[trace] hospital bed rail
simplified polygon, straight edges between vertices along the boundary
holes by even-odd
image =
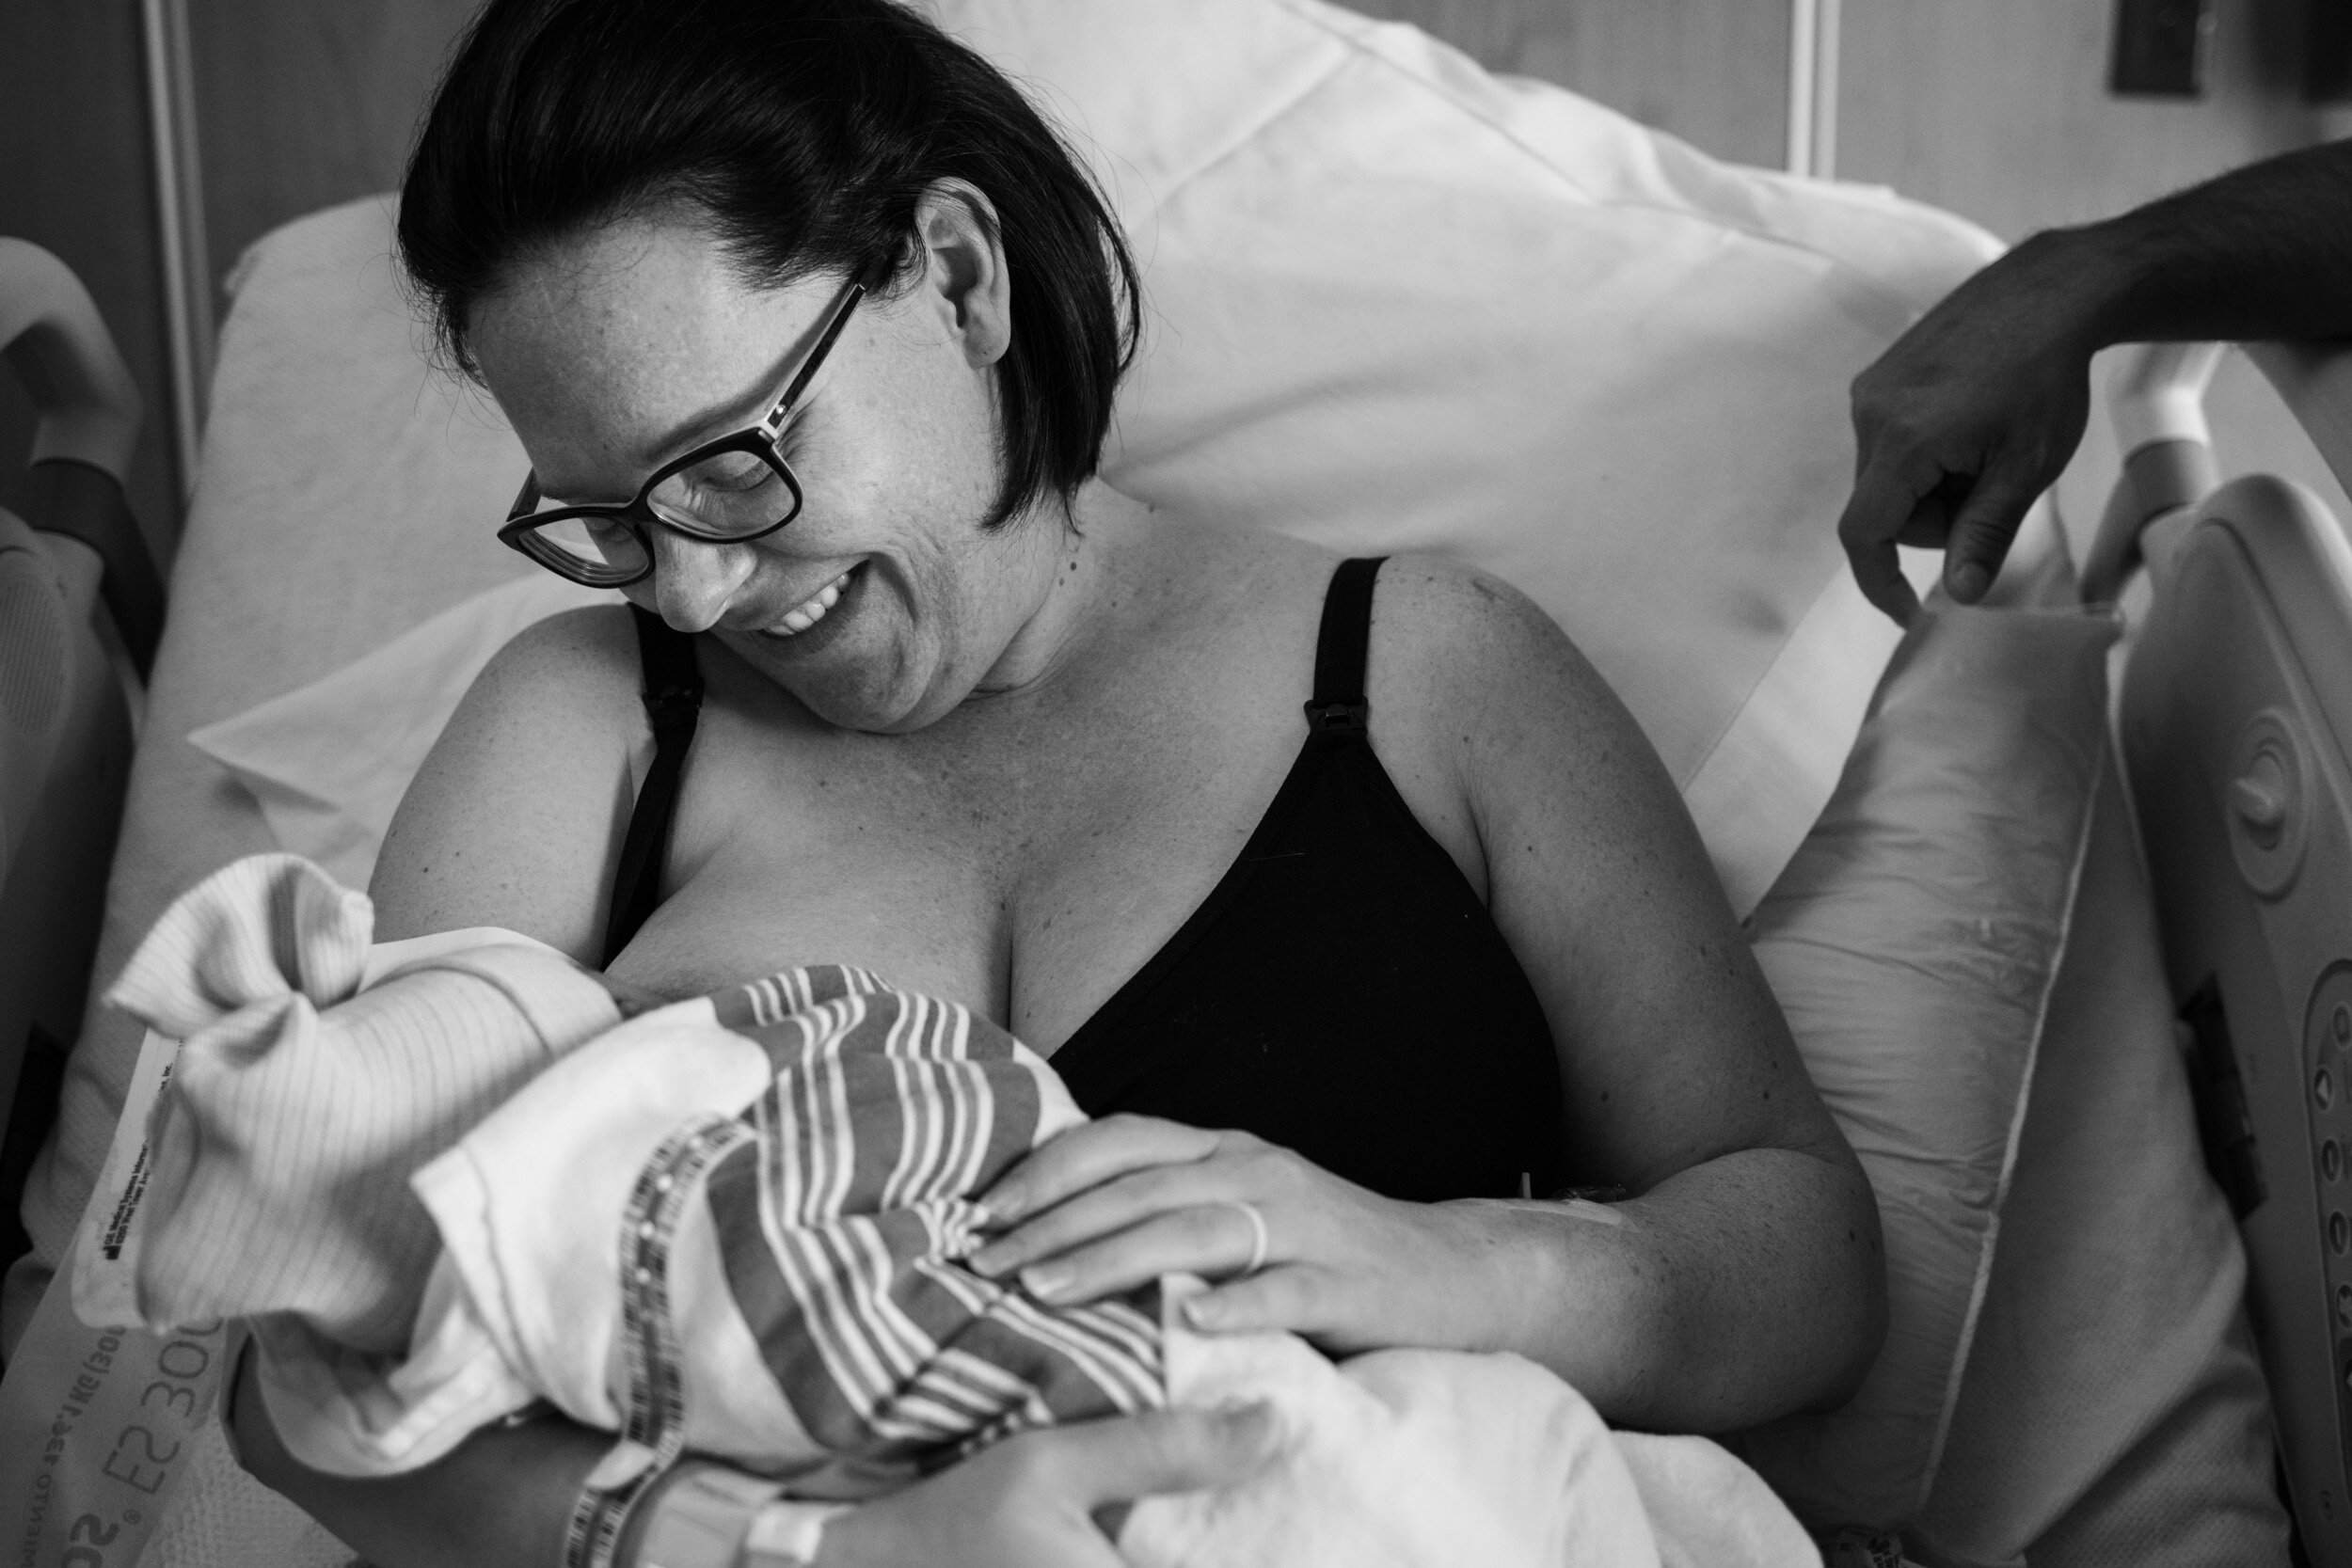
[[[78,1026],[99,934],[106,880],[127,782],[138,702],[161,634],[164,585],[123,494],[142,416],[141,398],[87,292],[56,257],[23,240],[0,237],[0,354],[32,398],[38,417],[27,478],[27,518],[0,508],[0,1263],[26,1245],[16,1218],[27,1169],[55,1110],[59,1081]]]
[[[2106,388],[2124,464],[2081,575],[2086,601],[2119,600],[2131,621],[2118,707],[2119,745],[2156,899],[2168,974],[2209,1167],[2235,1211],[2249,1259],[2248,1305],[2271,1391],[2281,1469],[2310,1562],[2352,1563],[2352,536],[2309,488],[2261,473],[2220,482],[2201,404],[2223,344],[2137,345],[2122,353]],[[2257,345],[2247,350],[2293,410],[2338,478],[2352,488],[2352,348]]]

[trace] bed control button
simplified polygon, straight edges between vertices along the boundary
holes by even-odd
[[[2339,1256],[2352,1248],[2352,1223],[2342,1211],[2330,1213],[2328,1224],[2328,1237],[2331,1247]]]
[[[2329,1182],[2335,1181],[2342,1175],[2343,1158],[2340,1145],[2334,1139],[2327,1139],[2321,1147],[2320,1165],[2323,1178]]]
[[[2318,1109],[2325,1111],[2330,1108],[2333,1100],[2334,1085],[2332,1075],[2326,1067],[2321,1067],[2314,1075],[2312,1088],[2313,1097]]]
[[[2338,1284],[2335,1292],[2335,1308],[2337,1320],[2341,1327],[2352,1329],[2352,1284]]]
[[[2248,772],[2233,783],[2231,792],[2233,807],[2257,842],[2267,847],[2275,847],[2287,814],[2289,802],[2285,772],[2275,754],[2265,752],[2257,755]]]
[[[2339,1046],[2352,1044],[2352,1005],[2339,1003],[2334,1009],[2331,1022],[2331,1030],[2334,1040]]]
[[[2242,879],[2258,895],[2278,897],[2291,886],[2302,860],[2308,815],[2308,768],[2300,734],[2290,716],[2276,708],[2260,712],[2247,722],[2234,747],[2225,796],[2230,845]]]

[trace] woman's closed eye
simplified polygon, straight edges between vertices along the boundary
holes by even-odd
[[[711,496],[739,497],[782,482],[772,467],[753,453],[741,451],[722,452],[694,466],[680,476],[689,497]]]

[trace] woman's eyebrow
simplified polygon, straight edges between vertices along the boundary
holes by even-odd
[[[748,426],[766,413],[772,400],[782,392],[787,379],[800,361],[796,345],[753,388],[711,404],[675,422],[669,431],[633,454],[641,458],[647,473],[706,439],[712,439]]]
[[[791,342],[754,389],[712,404],[674,424],[669,432],[641,453],[649,471],[705,439],[711,439],[746,426],[764,416],[817,346],[838,311],[838,300],[834,308],[823,309]],[[731,416],[744,410],[744,417],[739,420]],[[803,399],[815,388],[803,388]]]
[[[607,495],[570,493],[552,483],[543,483],[541,493],[545,500],[564,505],[597,504],[625,504],[637,493],[637,487],[665,464],[707,440],[752,427],[755,418],[765,415],[772,398],[783,390],[789,369],[780,371],[767,393],[755,403],[747,395],[717,403],[677,422],[666,436],[630,454],[629,461],[641,476],[627,491]],[[795,426],[799,416],[821,388],[814,383],[804,389],[793,413],[778,429],[779,436]],[[756,409],[758,414],[738,419],[729,417],[748,405]],[[798,360],[787,360],[785,366],[797,366]]]

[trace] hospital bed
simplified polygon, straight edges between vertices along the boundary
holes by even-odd
[[[1882,1531],[1921,1564],[2278,1562],[2288,1550],[2269,1438],[2275,1414],[2310,1561],[2349,1561],[2345,1180],[2321,1150],[2350,1147],[2346,879],[2352,548],[2309,494],[2261,477],[2219,486],[2195,402],[2211,353],[2131,352],[2105,372],[2125,466],[2105,519],[2031,518],[1990,611],[1902,644],[1852,587],[1832,532],[1852,462],[1844,386],[1904,325],[1996,248],[1966,224],[1881,193],[1726,167],[1556,88],[1492,78],[1439,44],[1305,0],[938,0],[936,15],[1025,82],[1095,165],[1146,266],[1149,348],[1124,400],[1106,473],[1170,515],[1246,517],[1359,553],[1437,548],[1506,576],[1559,617],[1629,703],[1682,790],[1830,1099],[1879,1184],[1897,1286],[1895,1334],[1855,1406],[1742,1439],[1741,1449],[1824,1534]],[[234,274],[204,452],[113,863],[96,973],[107,976],[172,896],[232,857],[285,846],[362,882],[391,803],[473,668],[521,624],[581,597],[496,546],[490,527],[524,460],[486,400],[434,371],[392,271],[385,201],[304,218],[258,245]],[[48,1282],[89,1196],[139,1053],[136,1031],[92,1001],[24,1209],[35,1250],[0,1299],[0,1347],[56,1321]],[[345,1561],[332,1539],[244,1480],[199,1423],[146,1560],[171,1563]],[[2344,474],[2352,371],[2266,350],[2262,362]],[[1908,930],[1926,935],[1894,970],[1966,959],[1931,996],[1858,1023],[1851,979]],[[2007,792],[1927,832],[1883,806],[1905,787],[1953,811],[1952,780]],[[1868,856],[1969,850],[1950,876],[1886,875]],[[2111,653],[2109,619],[2068,608],[2085,593],[2122,600],[2129,628]],[[1890,884],[1943,901],[1884,919]],[[2108,668],[2120,676],[2120,749],[2107,738]],[[1970,905],[1994,883],[2026,907]]]

